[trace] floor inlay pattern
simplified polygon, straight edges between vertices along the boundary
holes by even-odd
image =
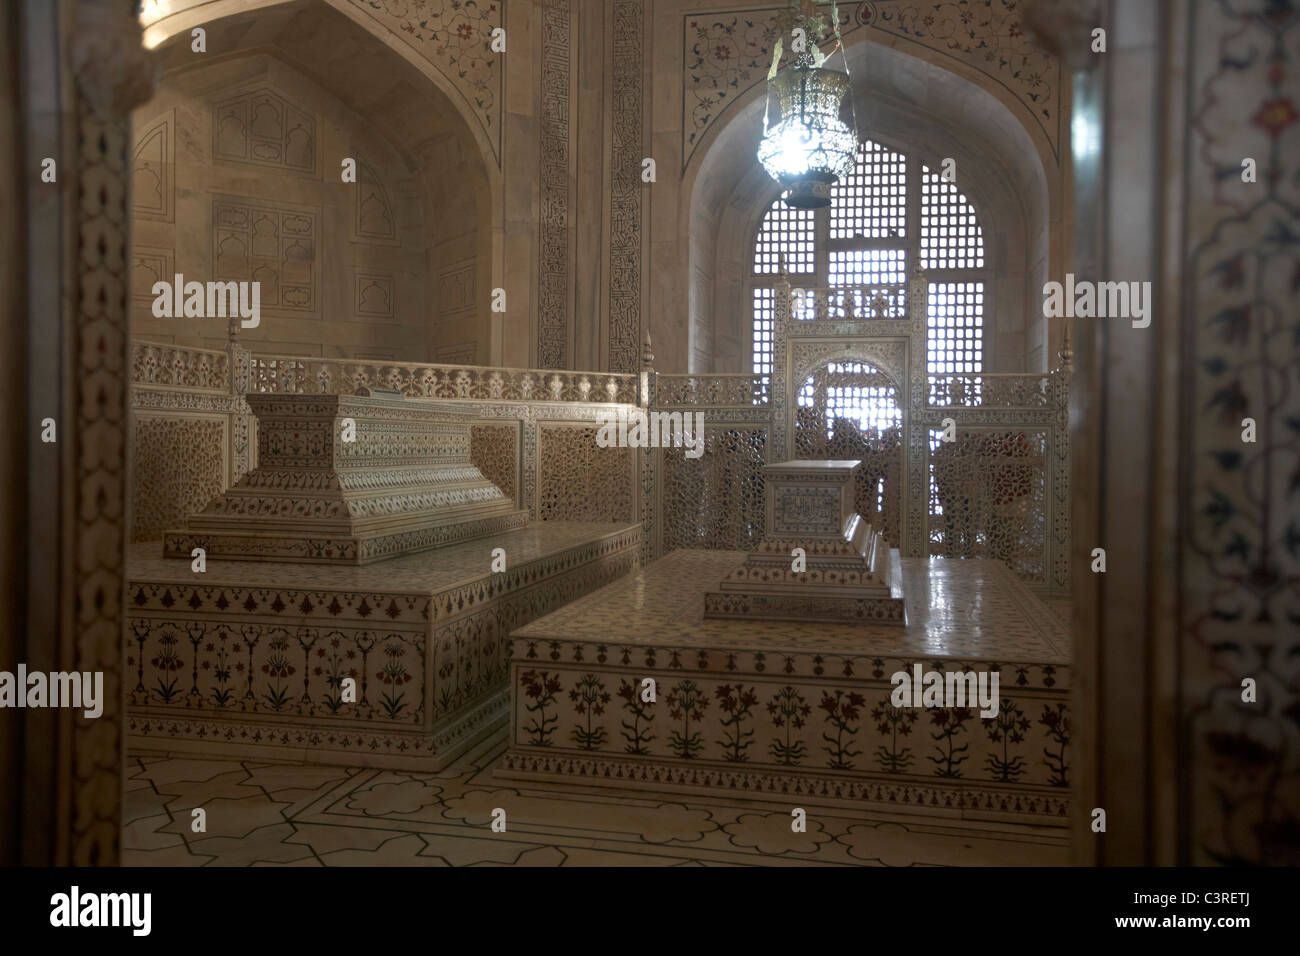
[[[144,756],[128,758],[122,859],[125,865],[456,866],[926,865],[1065,865],[1069,857],[1063,830],[903,817],[805,804],[806,832],[791,831],[791,807],[774,802],[645,796],[559,783],[504,785],[490,773],[506,743],[497,738],[437,774],[339,767],[290,766],[265,762]],[[489,822],[497,808],[506,810],[506,833],[493,832]],[[206,832],[192,832],[193,810],[201,806],[206,815]]]

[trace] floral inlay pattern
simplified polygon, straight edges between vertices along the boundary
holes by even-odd
[[[1187,489],[1178,520],[1183,542],[1179,591],[1184,733],[1191,749],[1187,840],[1193,865],[1296,865],[1300,825],[1300,670],[1300,361],[1300,117],[1300,12],[1294,2],[1197,3],[1191,21],[1187,116],[1187,194],[1185,292],[1180,318],[1186,322],[1182,388],[1189,418],[1186,440],[1178,443],[1180,482]],[[1258,681],[1258,703],[1243,704],[1241,681],[1248,674]],[[1242,183],[1243,157],[1257,160],[1257,182]],[[1242,441],[1245,418],[1256,422],[1256,442]]]
[[[354,5],[401,39],[452,83],[480,124],[499,162],[501,145],[500,118],[503,78],[502,55],[491,50],[492,30],[503,26],[502,4],[488,0],[349,0]]]
[[[916,0],[876,0],[857,4],[846,2],[839,5],[840,29],[847,42],[873,31],[889,35],[879,41],[892,46],[890,37],[920,46],[981,73],[1005,89],[1022,106],[1025,123],[1036,126],[1056,154],[1063,136],[1060,126],[1061,66],[1055,58],[1036,47],[1028,37],[1016,0],[949,0],[945,3]],[[766,80],[776,36],[776,16],[784,7],[778,5],[718,13],[689,13],[683,16],[683,132],[682,163],[684,169],[713,123],[748,90]],[[782,63],[789,61],[787,43]],[[1268,116],[1284,117],[1282,110]]]

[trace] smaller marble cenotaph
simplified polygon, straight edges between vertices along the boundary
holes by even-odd
[[[883,536],[858,514],[854,505],[858,460],[830,461],[797,460],[764,466],[766,533],[757,550],[750,553],[744,563],[722,581],[719,590],[705,593],[705,618],[786,620],[870,624],[905,624],[904,603],[896,556]]]

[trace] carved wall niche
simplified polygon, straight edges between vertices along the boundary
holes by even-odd
[[[357,155],[357,180],[354,190],[355,199],[353,221],[354,238],[360,241],[386,243],[398,242],[395,211],[381,177],[372,163]]]
[[[173,110],[169,110],[145,127],[137,137],[132,156],[132,215],[137,218],[169,222],[174,221],[175,116]]]
[[[361,316],[385,318],[392,318],[395,314],[395,288],[394,277],[390,274],[370,273],[360,272],[355,275],[355,313]]]
[[[165,70],[155,102],[138,116],[174,115],[176,213],[174,224],[136,221],[135,239],[156,248],[173,248],[175,269],[191,281],[258,281],[263,314],[296,320],[262,325],[245,333],[246,340],[271,351],[333,357],[428,359],[429,332],[436,314],[430,265],[431,230],[423,229],[430,185],[401,131],[423,136],[423,128],[411,131],[405,118],[382,116],[347,97],[348,73],[294,60],[287,35],[259,47],[226,49],[219,61]],[[135,330],[143,339],[167,341],[176,338],[209,348],[225,344],[221,324],[177,322],[149,314],[142,299],[133,302]],[[358,182],[341,183],[339,159],[358,158]],[[449,341],[475,337],[456,333]]]
[[[174,262],[174,249],[155,247],[136,243],[132,245],[130,281],[131,295],[133,300],[152,302],[155,298],[152,291],[153,285],[160,281],[173,282],[175,273]]]
[[[476,272],[474,260],[453,265],[439,273],[438,282],[438,313],[440,318],[471,311],[475,308],[475,284]]]
[[[425,61],[451,85],[462,100],[467,118],[473,117],[498,164],[501,156],[501,119],[504,79],[503,55],[491,50],[491,31],[504,25],[504,3],[461,2],[410,3],[406,0],[347,0],[357,12],[357,19],[365,18],[375,21],[395,42],[406,45]]]
[[[319,215],[315,208],[234,197],[214,197],[213,202],[213,235],[211,273],[216,279],[260,282],[261,307],[299,312],[317,312],[319,307],[318,229]]]
[[[285,168],[306,173],[315,173],[317,169],[317,140],[315,119],[310,113],[295,106],[274,90],[264,87],[221,100],[213,106],[212,151],[215,160]]]
[[[480,320],[476,308],[477,300],[476,291],[477,269],[473,260],[455,264],[438,273],[436,281],[436,335],[439,340],[452,342],[435,346],[432,353],[432,360],[438,363],[456,363],[473,364],[478,360],[476,343],[486,332],[486,324]]]
[[[1006,103],[1016,105],[1021,122],[1059,160],[1062,131],[1061,99],[1064,86],[1061,61],[1034,44],[1015,0],[950,0],[941,4],[916,0],[877,0],[870,2],[839,4],[840,30],[849,44],[866,39],[928,59],[955,71],[971,71]],[[684,13],[682,20],[682,168],[686,167],[711,127],[754,86],[764,82],[771,63],[776,17],[784,5],[772,5],[714,13]],[[789,62],[788,43],[783,65]]]

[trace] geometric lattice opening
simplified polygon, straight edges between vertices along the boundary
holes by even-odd
[[[902,287],[906,279],[906,251],[902,249],[865,249],[856,250],[832,251],[828,257],[829,285],[845,285],[874,287],[889,285]]]
[[[769,209],[764,219],[755,244],[754,269],[756,274],[776,274],[780,272],[783,255],[786,269],[792,274],[812,273],[814,269],[814,250],[815,222],[812,210],[788,207],[779,197]]]
[[[830,235],[831,239],[872,238],[900,238],[905,236],[906,222],[906,157],[871,141],[864,141],[859,148],[855,165],[846,178],[832,187],[832,203],[830,209]]]
[[[838,422],[850,422],[867,439],[879,439],[888,429],[901,428],[902,416],[896,388],[890,380],[871,365],[860,362],[831,362],[807,377],[798,394],[798,408],[817,411],[817,421],[823,422],[827,440],[832,439],[839,428]]]
[[[970,201],[950,182],[944,182],[940,175],[922,166],[922,196],[920,242],[922,269],[939,269],[982,268],[984,264],[984,245],[983,234]]]
[[[929,309],[927,343],[927,369],[929,374],[982,372],[983,368],[984,282],[946,282],[928,284]]]
[[[831,207],[814,211],[793,209],[778,198],[766,212],[754,242],[754,372],[767,375],[771,368],[771,298],[761,286],[781,270],[782,259],[796,289],[801,285],[826,286],[832,291],[816,304],[811,294],[792,308],[792,318],[903,318],[906,314],[907,269],[917,261],[924,270],[952,270],[957,273],[930,285],[928,373],[983,372],[984,282],[963,280],[962,270],[982,270],[986,263],[984,235],[972,204],[953,182],[944,182],[941,174],[918,162],[910,183],[907,156],[870,141],[860,144],[854,169],[832,187]],[[906,224],[913,215],[920,227],[909,234]]]
[[[753,293],[753,361],[752,370],[754,374],[770,376],[773,368],[774,300],[774,290],[770,288],[754,288]]]

